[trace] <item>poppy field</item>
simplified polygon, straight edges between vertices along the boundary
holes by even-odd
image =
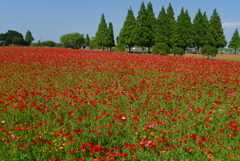
[[[9,161],[25,160],[46,161],[67,161],[71,160],[82,161],[117,161],[140,160],[173,161],[192,160],[196,161],[207,160],[240,160],[240,126],[239,122],[240,110],[240,62],[217,60],[211,60],[144,54],[132,54],[102,51],[77,50],[61,48],[20,47],[0,47],[0,160]]]

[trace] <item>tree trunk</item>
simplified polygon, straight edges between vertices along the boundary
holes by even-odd
[[[129,50],[128,52],[131,53],[131,46],[130,45],[128,46]]]

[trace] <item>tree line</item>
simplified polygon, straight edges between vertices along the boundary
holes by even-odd
[[[146,7],[143,1],[137,16],[135,18],[132,8],[128,10],[126,18],[118,36],[116,37],[117,45],[115,45],[113,30],[113,25],[111,22],[107,25],[104,14],[103,13],[96,33],[92,39],[87,41],[90,48],[102,48],[102,49],[115,47],[123,51],[126,46],[131,53],[131,50],[135,45],[142,47],[142,51],[146,46],[149,53],[152,47],[152,52],[168,53],[170,50],[175,54],[185,52],[186,48],[191,47],[196,48],[198,52],[201,47],[203,52],[210,53],[213,51],[218,51],[214,48],[221,48],[226,46],[227,42],[225,39],[220,16],[215,8],[209,20],[205,11],[203,14],[200,9],[198,11],[192,22],[187,9],[182,8],[176,20],[174,11],[170,3],[166,10],[163,5],[157,17],[153,11],[153,7],[150,1]],[[61,38],[61,43],[65,46],[75,48],[74,45],[68,45],[75,42],[77,47],[84,43],[83,35],[78,34],[78,42],[75,37],[69,33],[67,39],[65,34]],[[229,43],[233,47],[237,45]],[[240,47],[240,40],[239,45]]]
[[[184,51],[189,47],[196,47],[198,50],[206,45],[217,48],[221,48],[226,46],[227,42],[225,39],[220,17],[216,9],[215,8],[209,21],[205,11],[203,14],[200,9],[198,11],[192,23],[191,18],[188,13],[188,10],[181,9],[180,13],[176,20],[174,17],[174,11],[170,3],[166,10],[163,5],[156,19],[151,2],[149,2],[146,7],[143,1],[140,8],[137,17],[135,17],[131,8],[128,11],[125,21],[118,37],[117,38],[117,42],[120,47],[124,47],[127,46],[130,53],[132,47],[136,45],[144,47],[147,47],[150,53],[150,48],[154,46],[159,43],[167,45],[170,49],[179,48],[183,49]]]
[[[117,45],[115,45],[113,28],[113,25],[110,21],[107,25],[104,14],[101,15],[101,19],[96,34],[90,39],[88,33],[85,38],[84,35],[79,33],[73,33],[62,35],[60,39],[61,46],[69,48],[78,49],[87,46],[91,49],[100,48],[104,50],[107,48],[115,47],[119,50],[123,50],[127,47],[130,53],[133,46],[137,46],[142,47],[142,51],[146,46],[149,53],[152,48],[152,52],[165,54],[170,51],[175,54],[180,53],[184,53],[187,48],[192,47],[198,50],[206,45],[205,49],[210,48],[214,52],[213,48],[221,48],[226,46],[227,42],[225,39],[220,16],[215,8],[209,20],[205,11],[203,14],[200,9],[199,9],[192,22],[187,9],[182,8],[179,14],[175,20],[175,14],[170,2],[166,10],[163,5],[156,18],[151,2],[148,3],[146,7],[143,1],[137,15],[135,18],[132,8],[127,11],[127,15],[119,34],[116,39],[117,41]],[[0,40],[3,45],[8,45],[12,44],[29,46],[34,39],[32,36],[30,31],[27,31],[25,38],[20,33],[10,30],[4,34],[0,34]],[[229,42],[229,47],[237,48],[240,47],[240,38],[238,32],[236,30],[230,43]],[[58,46],[51,41],[42,42],[38,41],[37,46]]]
[[[25,37],[20,33],[16,31],[12,30],[8,30],[6,33],[2,33],[0,34],[0,38],[1,44],[0,45],[3,46],[15,45],[22,46],[30,46],[32,42],[34,39],[32,35],[31,31],[28,30],[26,33]]]

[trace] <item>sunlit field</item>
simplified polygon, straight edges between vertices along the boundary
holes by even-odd
[[[136,160],[171,161],[240,160],[240,129],[239,125],[240,107],[240,62],[230,61],[198,59],[145,54],[132,54],[112,52],[78,50],[59,48],[13,47],[0,47],[0,160],[7,161],[31,160],[40,161],[67,161],[71,160],[82,161],[113,161]]]

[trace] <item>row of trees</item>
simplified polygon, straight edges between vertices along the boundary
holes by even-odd
[[[30,46],[32,42],[34,39],[31,32],[28,30],[26,33],[25,37],[20,33],[16,31],[12,30],[9,30],[5,33],[0,34],[0,37],[1,45],[7,46],[10,45],[15,45],[26,46]]]
[[[205,11],[202,15],[200,8],[192,23],[191,18],[188,13],[188,10],[184,10],[183,7],[176,21],[174,17],[174,12],[172,7],[170,3],[166,11],[164,7],[162,7],[159,13],[157,18],[155,18],[151,2],[149,2],[146,9],[144,2],[142,3],[136,19],[130,6],[124,24],[117,39],[117,44],[123,47],[127,46],[130,52],[132,47],[136,45],[144,47],[148,47],[149,51],[151,47],[160,42],[165,43],[172,49],[175,47],[181,48],[185,50],[188,47],[196,47],[198,51],[200,47],[201,48],[205,45],[209,45],[218,48],[225,47],[227,43],[224,35],[220,17],[215,8],[209,21]]]
[[[111,48],[115,46],[114,34],[113,30],[113,26],[111,22],[107,25],[104,14],[102,14],[100,23],[99,24],[98,29],[95,36],[90,40],[88,33],[84,39],[84,35],[79,33],[74,33],[66,34],[61,36],[60,41],[63,45],[65,47],[70,48],[77,49],[88,46],[92,49],[96,48],[98,49],[103,48],[101,49],[105,50],[105,48],[110,48],[110,50],[112,50]]]
[[[166,11],[163,5],[156,19],[151,2],[147,3],[147,8],[142,1],[137,17],[135,18],[132,8],[128,10],[126,18],[118,36],[117,39],[118,48],[123,48],[128,47],[130,53],[132,47],[136,45],[143,48],[147,46],[150,53],[150,48],[154,46],[153,51],[158,52],[165,53],[165,49],[170,48],[172,52],[181,51],[181,53],[185,51],[187,47],[193,47],[199,49],[207,45],[212,47],[219,48],[226,46],[227,42],[223,33],[220,17],[215,8],[209,21],[205,11],[203,14],[199,8],[198,12],[192,22],[187,10],[182,7],[181,11],[176,20],[174,17],[174,11],[170,3]],[[85,39],[83,34],[77,33],[73,33],[62,35],[60,39],[62,45],[69,48],[78,49],[84,46],[90,46],[90,48],[101,48],[105,51],[105,48],[111,48],[115,46],[113,26],[111,22],[107,25],[104,14],[103,13],[95,36],[91,40],[87,34]],[[34,39],[30,31],[27,31],[25,38],[19,32],[10,30],[4,34],[0,34],[0,40],[3,45],[22,45],[29,46]],[[230,41],[229,47],[237,48],[240,47],[240,38],[237,30],[232,37],[236,39]],[[46,42],[38,43],[39,46],[57,46],[51,40]]]
[[[100,46],[104,51],[106,47],[110,48],[110,49],[115,46],[114,34],[113,29],[113,25],[110,21],[108,25],[107,25],[104,14],[102,14],[100,23],[99,24],[98,29],[95,36],[91,41],[90,44],[91,48],[95,47],[99,48]]]

